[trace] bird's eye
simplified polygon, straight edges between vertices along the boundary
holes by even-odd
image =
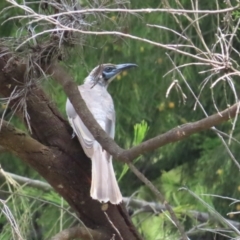
[[[114,69],[111,67],[107,67],[103,70],[106,72],[110,72]]]

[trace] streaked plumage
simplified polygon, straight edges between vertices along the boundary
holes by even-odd
[[[90,193],[91,197],[102,202],[107,202],[109,201],[113,204],[119,204],[122,200],[122,196],[116,180],[112,163],[112,156],[104,150],[103,150],[101,146],[94,138],[75,111],[75,110],[68,98],[66,105],[66,110],[68,117],[70,123],[82,146],[85,153],[92,161],[92,181]],[[111,96],[107,91],[107,87],[112,80],[123,70],[131,67],[135,67],[135,64],[122,64],[118,65],[108,64],[103,64],[94,68],[84,82],[84,84],[78,87],[84,101],[96,120],[103,129],[108,133],[110,137],[114,138],[115,130],[115,113],[113,101]]]

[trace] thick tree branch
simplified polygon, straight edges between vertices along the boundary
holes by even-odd
[[[88,110],[84,101],[80,95],[76,84],[71,77],[66,72],[61,66],[55,64],[48,69],[48,73],[50,73],[55,80],[63,86],[64,90],[72,103],[76,111],[95,138],[103,147],[106,150],[116,159],[122,161],[131,161],[144,153],[152,151],[167,144],[179,141],[188,137],[195,133],[205,130],[209,129],[212,127],[220,124],[227,121],[232,118],[236,115],[239,103],[235,104],[221,112],[208,117],[198,121],[192,123],[188,123],[177,127],[163,134],[159,135],[140,144],[128,150],[125,150],[118,146],[113,139],[108,136],[102,129],[93,117],[89,110]]]
[[[93,229],[97,226],[99,231],[103,232],[108,236],[102,235],[102,240],[109,239],[114,235],[118,236],[105,216],[106,212],[110,219],[126,239],[141,239],[140,235],[136,232],[126,211],[123,204],[117,205],[107,204],[106,209],[102,209],[101,203],[92,199],[89,194],[90,184],[90,173],[89,160],[83,159],[81,161],[81,155],[76,153],[73,154],[78,161],[71,157],[65,153],[60,151],[56,148],[47,147],[37,141],[22,131],[15,128],[10,124],[3,120],[2,128],[0,132],[0,144],[5,148],[21,158],[25,162],[38,171],[51,185],[70,205],[84,222],[86,226]],[[116,239],[120,239],[117,236]]]
[[[4,147],[6,149],[12,152],[21,157],[22,155],[29,154],[32,152],[36,154],[39,153],[43,153],[46,158],[42,159],[43,163],[47,158],[51,158],[52,154],[51,149],[43,145],[22,131],[15,128],[10,124],[3,120],[2,123],[0,134],[0,145]]]
[[[7,150],[1,146],[0,147],[0,154],[6,152],[7,152]]]

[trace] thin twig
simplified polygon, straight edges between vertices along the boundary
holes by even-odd
[[[113,223],[106,212],[104,212],[105,215],[109,222],[113,228],[117,233],[121,240],[124,240],[121,234],[114,224]],[[115,239],[114,237],[113,239]]]

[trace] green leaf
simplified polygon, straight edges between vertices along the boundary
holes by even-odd
[[[146,121],[144,120],[141,121],[141,122],[134,125],[134,139],[132,145],[135,146],[141,143],[145,137],[149,129],[149,127]],[[119,182],[124,176],[127,172],[129,168],[127,164],[124,164],[123,169],[119,178],[118,179]],[[142,157],[140,156],[133,161],[135,163]]]

